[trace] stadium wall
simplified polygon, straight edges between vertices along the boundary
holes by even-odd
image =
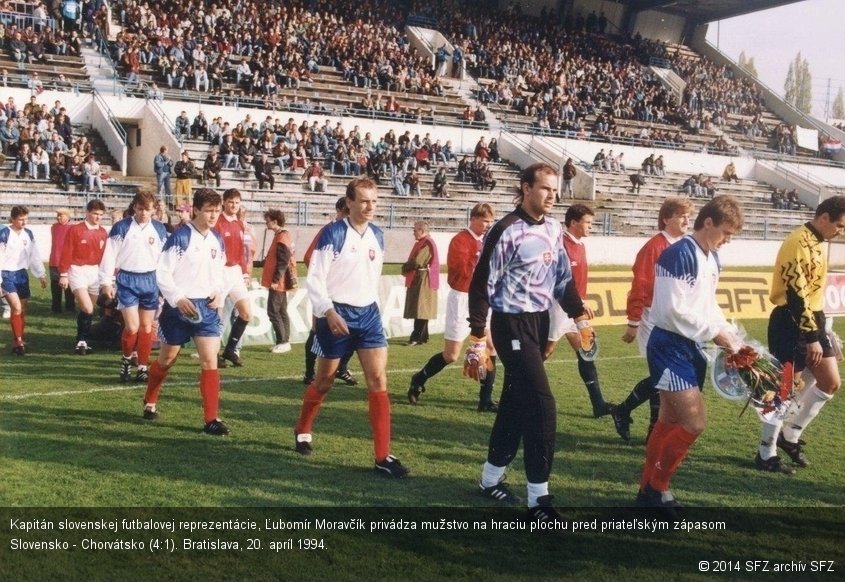
[[[631,33],[632,36],[639,34],[644,37],[650,39],[673,43],[680,43],[683,37],[686,20],[682,17],[652,10],[646,10],[636,14],[633,23]]]
[[[647,237],[614,237],[592,236],[585,239],[590,265],[614,265],[626,268],[633,264],[637,252],[647,240]],[[756,267],[773,265],[781,241],[744,240],[740,238],[723,247],[720,252],[721,263],[726,267]],[[410,226],[404,228],[385,230],[386,263],[401,263],[406,261],[414,242],[412,230]],[[302,227],[290,226],[298,259],[319,231],[319,227]],[[42,259],[49,257],[51,237],[50,232],[50,225],[31,225]],[[441,262],[445,263],[449,243],[456,232],[432,232],[441,258]],[[552,214],[554,218],[563,221],[563,211],[557,207]],[[254,224],[257,236],[262,237],[260,224]],[[374,223],[380,223],[378,215]],[[108,229],[112,224],[103,224]]]

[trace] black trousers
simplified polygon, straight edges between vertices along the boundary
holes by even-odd
[[[429,338],[428,326],[429,320],[425,319],[414,319],[414,327],[410,337],[410,341],[414,341],[422,344],[428,342]]]
[[[504,367],[504,382],[497,415],[491,432],[487,461],[498,467],[507,466],[514,458],[522,440],[524,444],[524,462],[527,479],[529,483],[543,483],[548,481],[554,456],[556,432],[556,403],[550,389],[542,355],[548,337],[549,325],[548,312],[513,314],[493,312],[491,322],[491,333],[498,356]]]
[[[267,313],[274,332],[276,344],[289,342],[290,328],[290,322],[287,310],[288,300],[286,291],[276,291],[270,288],[267,301]]]
[[[59,285],[59,273],[57,267],[50,267],[51,294],[52,302],[51,308],[53,312],[60,313],[62,309],[62,299],[64,297],[65,311],[73,311],[75,307],[75,299],[72,291],[68,288],[63,290]]]

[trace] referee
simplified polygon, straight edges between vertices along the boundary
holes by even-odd
[[[469,292],[469,319],[472,337],[470,351],[483,358],[486,354],[483,341],[488,310],[492,309],[490,328],[494,346],[504,366],[504,384],[498,411],[491,433],[487,458],[479,485],[483,496],[510,504],[518,503],[520,499],[510,491],[505,480],[505,470],[516,454],[520,441],[524,441],[524,463],[527,480],[529,518],[547,521],[562,519],[551,503],[548,484],[555,448],[556,426],[556,406],[544,368],[543,353],[549,330],[549,310],[554,301],[558,301],[570,317],[576,319],[585,336],[592,337],[592,331],[585,319],[583,303],[572,281],[570,265],[562,243],[559,220],[545,220],[546,214],[552,209],[558,192],[558,173],[547,164],[535,164],[522,171],[516,200],[516,209],[490,229],[472,279]]]

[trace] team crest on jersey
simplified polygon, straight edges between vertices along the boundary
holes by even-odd
[[[549,266],[551,265],[552,261],[552,253],[549,251],[545,251],[543,254],[543,261],[544,265]]]
[[[217,249],[211,249],[211,253],[212,259],[216,259],[217,251]]]
[[[104,247],[105,243],[105,241],[100,239],[99,244],[100,249],[102,249]]]
[[[153,245],[155,241],[155,238],[153,237],[149,237],[148,239],[148,243],[151,245]]]
[[[369,257],[371,261],[375,260],[376,254],[375,250],[374,249],[370,249],[369,252]]]

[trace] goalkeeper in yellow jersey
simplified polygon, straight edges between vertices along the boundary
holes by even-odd
[[[553,507],[548,482],[554,457],[556,432],[556,406],[544,367],[544,351],[549,329],[549,310],[555,301],[561,303],[568,315],[577,321],[584,320],[584,305],[573,283],[569,260],[563,248],[560,223],[556,220],[547,220],[547,214],[552,210],[558,190],[558,175],[555,169],[545,164],[535,164],[522,171],[516,201],[517,207],[491,228],[488,234],[469,288],[469,319],[472,338],[465,364],[465,372],[476,378],[487,361],[484,332],[488,311],[492,311],[490,327],[494,346],[504,368],[504,383],[479,486],[483,496],[505,503],[515,504],[521,502],[505,482],[505,471],[523,442],[529,513],[530,520],[561,521],[561,517]],[[588,327],[583,335],[591,342],[593,335]]]
[[[797,379],[802,372],[810,380],[794,398],[793,403],[782,419],[775,414],[763,415],[763,427],[755,465],[761,470],[793,475],[795,468],[782,462],[776,454],[779,447],[798,467],[807,467],[809,462],[802,449],[802,433],[838,389],[841,382],[833,347],[825,330],[824,289],[827,273],[826,249],[823,243],[845,233],[845,196],[835,196],[820,202],[813,219],[793,231],[782,244],[777,256],[770,295],[770,300],[775,306],[770,316],[768,331],[769,350],[784,366],[786,376]]]

